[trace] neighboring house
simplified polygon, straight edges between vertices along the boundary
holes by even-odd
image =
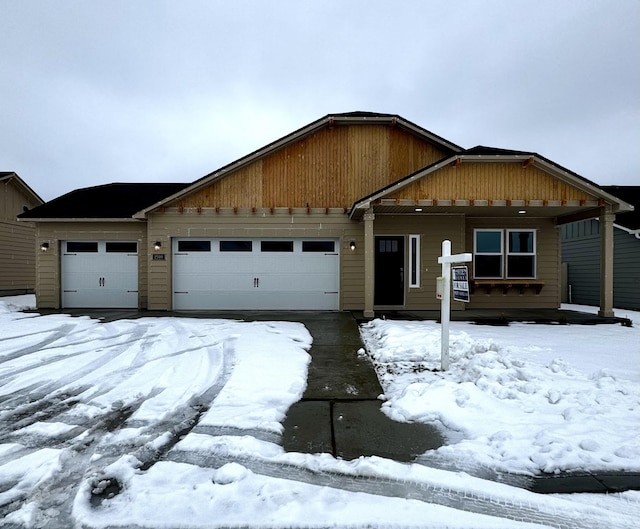
[[[33,292],[36,284],[35,276],[36,258],[35,226],[31,223],[18,222],[16,216],[43,203],[43,200],[14,172],[0,172],[0,296]]]
[[[436,279],[442,271],[437,262],[443,239],[451,240],[453,253],[473,252],[470,272],[474,289],[469,308],[559,307],[560,299],[560,246],[557,226],[580,218],[600,217],[605,225],[603,244],[610,248],[614,214],[633,208],[593,183],[535,153],[480,147],[466,150],[396,115],[359,112],[328,115],[190,184],[163,189],[161,184],[113,184],[74,191],[20,216],[36,223],[44,251],[38,254],[37,301],[39,307],[135,307],[159,310],[277,309],[286,310],[362,310],[368,318],[378,310],[437,310]],[[612,315],[611,294],[605,281],[600,313]]]
[[[635,206],[636,211],[617,215],[614,225],[614,248],[613,259],[614,275],[613,302],[615,307],[626,309],[640,310],[640,210],[640,186],[602,186],[605,191]],[[561,234],[562,261],[567,267],[566,299],[574,304],[599,305],[600,267],[600,224],[596,218],[562,225]]]

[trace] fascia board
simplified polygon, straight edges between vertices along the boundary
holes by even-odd
[[[95,222],[106,223],[139,222],[141,220],[130,217],[124,218],[89,218],[84,217],[80,218],[16,218],[20,222],[47,223],[76,222],[79,223],[93,223]]]

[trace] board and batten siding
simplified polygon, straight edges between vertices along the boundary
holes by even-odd
[[[474,229],[536,229],[536,280],[544,282],[544,286],[538,295],[532,288],[526,288],[522,294],[518,288],[510,288],[505,295],[500,287],[492,289],[488,294],[484,288],[476,289],[472,296],[468,305],[469,309],[482,308],[498,309],[507,307],[512,308],[558,308],[560,304],[560,254],[558,230],[552,218],[468,218],[466,222],[466,252],[474,253]],[[473,277],[473,263],[469,263],[469,274]]]
[[[428,176],[394,193],[387,195],[386,198],[407,199],[419,200],[423,199],[466,200],[528,200],[593,201],[595,197],[565,183],[535,167],[525,167],[520,163],[463,162],[458,166],[449,165]]]
[[[580,304],[598,306],[600,301],[600,224],[596,219],[569,223],[561,227],[562,262],[568,265],[568,288],[570,288],[570,302]],[[633,310],[640,310],[640,240],[621,229],[614,228],[614,307]]]
[[[209,185],[169,205],[184,208],[212,207],[263,208],[290,207],[295,208],[349,208],[357,200],[445,156],[443,152],[428,142],[392,126],[368,125],[335,126],[322,129],[311,135],[236,170],[232,170]]]
[[[36,272],[36,300],[38,308],[61,308],[61,241],[69,240],[92,241],[138,241],[138,308],[147,308],[147,259],[148,253],[146,235],[146,224],[141,222],[42,222],[38,224],[37,235],[38,244],[43,241],[50,242],[48,251],[39,255]]]
[[[289,208],[263,209],[256,210],[223,208],[219,210],[212,208],[202,208],[199,213],[193,209],[180,211],[174,207],[164,211],[151,214],[148,223],[148,235],[151,246],[158,240],[163,245],[159,251],[149,250],[148,260],[149,280],[149,308],[155,310],[170,310],[172,306],[172,265],[171,238],[184,237],[220,238],[224,237],[239,238],[300,238],[336,238],[340,240],[341,269],[340,286],[340,307],[347,309],[353,307],[361,308],[364,302],[364,280],[362,276],[363,262],[359,251],[351,252],[349,245],[351,240],[359,240],[358,224],[351,221],[341,208],[326,210],[322,207],[308,211],[304,208],[295,209],[290,212]],[[164,260],[155,260],[152,254],[164,254]]]

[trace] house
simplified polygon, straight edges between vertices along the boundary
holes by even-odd
[[[171,184],[112,184],[75,191],[19,216],[36,224],[43,251],[38,254],[37,301],[39,307],[134,307],[158,310],[362,310],[367,318],[384,309],[435,309],[440,306],[435,294],[442,240],[451,240],[453,253],[473,252],[471,308],[558,308],[560,301],[560,250],[558,226],[578,219],[598,217],[605,228],[600,236],[607,250],[602,263],[608,278],[611,274],[610,252],[614,215],[633,208],[597,185],[535,153],[482,147],[465,149],[397,115],[357,112],[326,116],[187,185]],[[612,296],[607,281],[602,285],[601,314],[612,315]],[[462,302],[453,308],[464,310]]]
[[[614,274],[613,287],[613,302],[615,307],[640,311],[640,210],[640,186],[602,186],[605,191],[633,205],[637,210],[617,215],[614,224],[614,240],[613,263]],[[562,263],[567,267],[566,292],[566,300],[575,303],[589,305],[598,305],[599,299],[600,272],[599,265],[601,252],[600,243],[600,222],[596,219],[589,219],[562,225],[561,232]]]
[[[43,204],[43,200],[14,172],[0,172],[0,296],[11,295],[33,292],[36,284],[35,278],[36,258],[35,224],[26,222],[18,222],[16,217],[25,211]]]

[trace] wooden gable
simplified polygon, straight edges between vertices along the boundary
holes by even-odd
[[[430,142],[393,125],[383,124],[359,124],[339,125],[327,126],[299,140],[254,161],[216,179],[209,185],[171,203],[166,207],[191,208],[271,208],[278,207],[301,208],[347,208],[360,198],[444,157],[448,154]]]
[[[385,199],[408,200],[451,200],[486,201],[490,204],[495,201],[555,201],[564,202],[575,201],[580,202],[596,200],[596,197],[568,184],[532,165],[528,166],[520,162],[466,162],[458,164],[450,164],[392,193],[385,195]]]

